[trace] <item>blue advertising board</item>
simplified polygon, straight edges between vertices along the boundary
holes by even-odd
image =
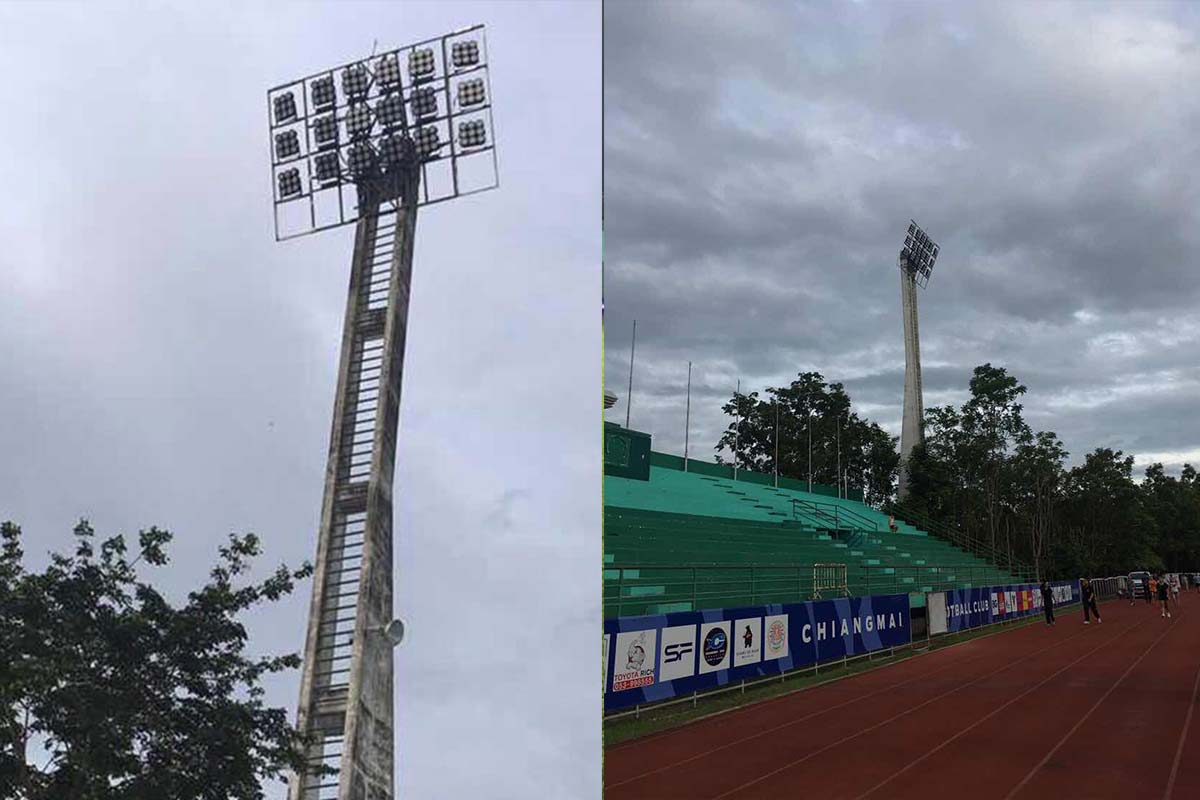
[[[604,670],[606,711],[664,699],[827,661],[902,645],[911,641],[908,595],[900,594],[811,601],[807,602],[610,619],[604,625]]]
[[[992,608],[990,600],[990,587],[974,587],[945,592],[947,631],[954,632],[992,623]]]
[[[998,586],[965,588],[945,592],[946,614],[946,627],[948,632],[954,632],[998,622],[1043,613],[1043,602],[1039,584],[1030,583]],[[1056,607],[1076,602],[1080,599],[1079,581],[1058,581],[1050,583]]]

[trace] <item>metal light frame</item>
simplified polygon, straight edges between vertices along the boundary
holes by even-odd
[[[900,252],[898,263],[901,269],[912,275],[916,284],[922,288],[926,288],[939,253],[939,247],[914,220],[910,220],[910,224],[906,233],[905,241]]]
[[[382,142],[394,134],[416,139],[418,130],[431,126],[438,132],[439,150],[422,158],[418,206],[429,205],[499,187],[485,26],[477,25],[340,65],[270,89],[267,93],[275,235],[277,242],[357,222],[361,215],[360,184],[350,169],[349,151],[357,141],[348,134],[346,118],[352,104],[343,86],[343,71],[356,68],[365,69],[370,84],[363,100],[371,110],[371,132],[367,139],[379,164]],[[382,98],[398,92],[402,99],[400,123],[385,129],[375,110]],[[434,66],[433,74],[415,81],[409,72],[409,55],[420,49],[432,49]],[[375,67],[387,56],[395,57],[400,78],[393,91],[383,91]],[[339,168],[337,178],[324,182],[317,181],[315,159],[328,153],[337,153]],[[317,120],[333,114],[338,134],[334,145],[316,143],[313,130]],[[436,115],[416,117],[413,113],[413,95],[432,89],[438,105]],[[475,121],[483,123],[485,140],[481,146],[463,146],[459,134],[459,125]],[[454,45],[476,41],[479,62],[462,68],[453,66]],[[459,85],[480,79],[483,83],[483,101],[469,106],[459,105]],[[280,159],[276,154],[275,136],[293,130],[300,144],[299,153]],[[333,82],[334,104],[317,109],[313,103],[313,85],[326,79]],[[275,113],[276,100],[291,92],[296,116],[278,122]],[[284,195],[280,191],[280,174],[297,169],[301,191]],[[307,219],[293,230],[285,226],[280,217],[290,214]],[[478,183],[464,179],[464,168],[480,170]],[[396,207],[398,198],[388,200]]]

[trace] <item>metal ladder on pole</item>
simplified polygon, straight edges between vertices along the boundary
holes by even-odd
[[[307,766],[334,769],[334,774],[294,776],[289,791],[289,800],[390,800],[394,796],[393,657],[391,644],[376,633],[392,619],[392,486],[394,467],[416,208],[376,202],[358,222],[346,312],[312,600],[302,676],[298,729],[311,738],[304,753]]]

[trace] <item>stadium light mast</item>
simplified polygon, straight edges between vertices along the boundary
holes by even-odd
[[[898,497],[901,501],[906,497],[908,488],[907,469],[909,457],[913,448],[923,441],[923,398],[921,377],[917,296],[916,287],[926,288],[940,247],[911,219],[898,259],[901,278],[902,313],[905,349],[905,373]]]
[[[290,778],[288,800],[391,800],[395,795],[393,695],[394,691],[394,648],[403,637],[404,625],[393,618],[393,481],[416,217],[420,207],[495,188],[498,181],[484,28],[475,26],[310,75],[268,91],[276,241],[345,225],[356,225],[301,681],[297,728],[310,738],[304,754],[310,771]],[[332,775],[311,774],[318,765],[334,770]]]

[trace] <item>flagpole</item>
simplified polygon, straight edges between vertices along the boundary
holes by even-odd
[[[692,362],[688,361],[687,395],[685,417],[685,440],[684,463],[684,471],[688,472],[688,452],[690,425],[690,380],[691,376]]]

